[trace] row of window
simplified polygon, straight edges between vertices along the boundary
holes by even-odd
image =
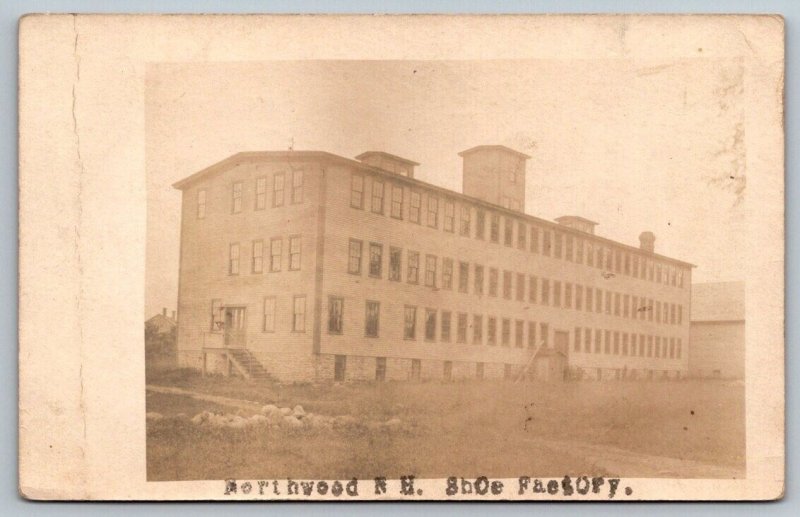
[[[502,275],[502,297],[519,301],[578,310],[593,311],[622,317],[667,324],[683,324],[683,304],[669,303],[643,297],[596,288],[503,270]],[[499,296],[501,271],[496,268],[488,268],[488,283],[486,277],[486,268],[482,265],[459,261],[457,265],[457,288],[459,292],[469,293],[471,284],[473,294],[482,295],[486,292],[493,297]],[[424,264],[424,286],[453,290],[455,261],[450,258],[441,258],[441,273],[439,273],[439,257],[427,253]],[[374,278],[383,278],[384,244],[369,242],[368,246],[367,275]],[[349,239],[348,273],[361,276],[365,242],[356,239]],[[403,264],[403,249],[389,246],[389,265],[387,278],[392,281],[402,281]],[[411,284],[420,284],[421,257],[419,252],[406,250],[406,281]]]
[[[265,241],[260,239],[252,241],[250,251],[249,270],[250,274],[259,274],[264,272],[265,264],[269,272],[279,272],[283,269],[284,251],[284,238],[280,237],[270,238],[267,244],[268,248],[267,265],[265,261]],[[291,271],[301,270],[302,252],[301,235],[288,236],[287,268]],[[241,244],[237,242],[229,244],[228,275],[239,275],[241,270]]]
[[[487,222],[487,211],[482,208],[472,208],[469,204],[459,203],[447,198],[441,200],[433,192],[426,193],[424,204],[422,193],[378,178],[372,178],[369,195],[371,212],[384,215],[387,195],[389,196],[388,212],[391,217],[402,220],[406,218],[411,222],[437,229],[441,226],[444,231],[478,239],[498,243],[502,241],[504,245],[569,261],[641,279],[679,287],[684,287],[684,273],[682,269],[620,248],[613,248],[569,233],[538,226],[489,210]],[[365,209],[365,175],[354,173],[351,179],[350,206],[357,209]]]
[[[306,328],[306,295],[293,295],[292,299],[290,328],[292,332],[305,332]],[[277,300],[275,296],[268,296],[263,299],[261,325],[262,331],[270,333],[276,331],[276,311]],[[211,323],[210,327],[212,332],[219,332],[224,329],[225,321],[224,308],[220,299],[213,299],[211,305]],[[245,328],[243,319],[240,321],[231,322],[235,328],[240,329]],[[234,313],[243,315],[244,311]]]
[[[277,172],[272,175],[270,198],[272,207],[279,207],[284,205],[286,201],[286,172]],[[290,172],[289,203],[298,204],[303,202],[304,194],[304,172],[301,168]],[[268,195],[268,176],[262,176],[255,179],[253,205],[254,210],[262,210],[266,208]],[[244,181],[238,181],[231,184],[231,205],[230,214],[242,213],[244,201]],[[196,214],[198,219],[206,218],[208,200],[207,189],[197,191],[197,199]]]
[[[682,338],[650,335],[598,329],[575,327],[573,335],[573,351],[577,352],[638,357],[648,357],[678,359],[682,358]]]

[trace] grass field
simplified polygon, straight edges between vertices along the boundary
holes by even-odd
[[[205,378],[179,371],[148,376],[148,384],[181,387],[195,392],[285,406],[303,405],[305,410],[324,415],[350,415],[360,420],[382,421],[397,417],[406,424],[402,430],[370,429],[366,427],[314,429],[258,428],[238,429],[199,427],[186,420],[167,418],[147,423],[148,480],[332,478],[414,475],[418,477],[474,476],[507,477],[521,476],[608,475],[631,477],[742,477],[745,449],[744,386],[740,383],[716,381],[630,382],[572,382],[548,384],[497,382],[372,383],[336,385],[301,385],[255,384],[239,379]],[[204,410],[234,413],[237,409],[181,395],[148,392],[147,410],[169,417],[182,412],[190,417]]]

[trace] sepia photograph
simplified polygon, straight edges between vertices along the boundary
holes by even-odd
[[[741,59],[700,59],[665,62],[619,60],[313,61],[207,65],[155,64],[146,69],[146,124],[148,192],[146,364],[148,481],[245,478],[367,478],[414,473],[417,477],[555,475],[571,472],[601,476],[737,479],[745,477],[744,342],[743,205],[746,201]],[[565,95],[564,84],[582,85]]]
[[[42,15],[20,20],[19,492],[33,500],[402,500],[607,500],[779,500],[784,492],[784,19],[771,15],[145,15]]]

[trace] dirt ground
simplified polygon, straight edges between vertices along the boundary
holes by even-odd
[[[420,478],[463,476],[516,477],[522,475],[552,477],[568,474],[631,477],[742,477],[744,473],[745,436],[744,385],[738,382],[689,380],[662,382],[572,382],[547,384],[476,381],[463,382],[377,383],[334,385],[280,385],[272,383],[252,383],[239,379],[205,378],[186,372],[177,371],[148,376],[147,411],[170,417],[181,413],[190,417],[202,411],[248,415],[248,407],[269,403],[284,406],[302,405],[304,410],[328,416],[349,415],[359,420],[383,421],[397,417],[405,424],[402,430],[360,427],[342,429],[214,428],[194,425],[187,419],[167,418],[147,423],[148,480],[335,478],[414,475]],[[154,391],[158,387],[180,388],[201,397]],[[220,397],[242,401],[238,406]]]

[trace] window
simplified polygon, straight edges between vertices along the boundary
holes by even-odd
[[[575,261],[579,264],[583,264],[584,248],[584,243],[582,239],[576,237],[576,252]]]
[[[403,189],[401,186],[393,185],[392,188],[391,211],[390,216],[397,219],[402,219],[403,207]]]
[[[490,241],[495,243],[499,243],[500,221],[500,216],[495,213],[490,213]]]
[[[436,341],[436,309],[425,309],[425,341]]]
[[[305,332],[306,299],[306,295],[296,295],[293,299],[293,307],[292,330],[295,332]]]
[[[242,194],[243,186],[242,182],[235,182],[232,186],[232,213],[236,214],[242,212]]]
[[[414,340],[416,335],[416,307],[406,305],[404,308],[404,339]]]
[[[576,352],[580,352],[581,350],[581,328],[579,327],[575,327],[574,332],[574,351]]]
[[[284,205],[285,176],[286,175],[282,172],[274,174],[273,195],[273,207],[279,207]]]
[[[441,342],[450,342],[451,338],[451,312],[442,310],[441,313]]]
[[[575,310],[583,310],[583,286],[579,285],[575,285]]]
[[[591,351],[591,336],[592,332],[591,329],[586,328],[584,334],[584,352],[586,353],[590,353]]]
[[[428,197],[427,224],[430,227],[434,228],[438,228],[438,198],[434,196],[429,194]]]
[[[516,301],[524,301],[525,297],[525,275],[521,273],[517,273],[516,278]]]
[[[368,274],[370,277],[379,278],[382,276],[382,255],[383,245],[376,243],[369,243],[369,259]]]
[[[452,362],[450,361],[445,361],[443,365],[443,376],[444,380],[448,380],[448,381],[452,379]]]
[[[506,299],[511,299],[512,279],[512,272],[504,270],[503,273],[503,297]]]
[[[662,266],[659,264],[657,264],[655,269],[656,273],[655,279],[656,282],[661,283],[662,281]]]
[[[426,255],[425,285],[429,287],[436,287],[437,263],[437,257],[433,255]]]
[[[683,280],[684,274],[683,276],[683,271],[679,271],[677,274],[677,279],[678,287],[682,288],[683,286]]]
[[[266,193],[267,181],[266,177],[260,177],[256,179],[256,189],[255,210],[263,210],[266,206]]]
[[[345,380],[346,368],[346,356],[342,355],[335,355],[334,374],[334,382],[342,382]]]
[[[540,341],[543,347],[549,347],[549,327],[547,323],[540,323]]]
[[[483,295],[484,291],[484,267],[476,264],[475,267],[474,286],[474,290],[475,294],[479,295]]]
[[[292,185],[291,202],[294,204],[298,204],[303,202],[304,196],[304,170],[295,170],[292,174]]]
[[[444,207],[444,218],[443,227],[444,231],[454,232],[455,228],[454,226],[455,208],[454,202],[446,199]]]
[[[637,354],[637,334],[633,333],[632,333],[630,338],[631,342],[631,346],[630,355],[632,356],[636,356]]]
[[[494,268],[490,268],[489,273],[489,286],[488,291],[490,296],[496,297],[498,293],[498,285],[499,275],[498,270]]]
[[[586,253],[586,264],[593,267],[594,265],[594,250],[593,245],[591,242],[587,242]]]
[[[386,373],[386,357],[376,357],[376,366],[375,377],[376,381],[381,382],[385,381]]]
[[[421,359],[413,359],[411,366],[411,380],[420,380],[421,368]]]
[[[408,254],[408,261],[407,282],[413,284],[417,284],[419,281],[419,252],[409,251]]]
[[[561,281],[553,281],[553,307],[561,307],[562,300],[561,299]]]
[[[622,263],[623,259],[621,250],[617,249],[616,251],[615,249],[614,268],[615,272],[620,273],[622,273]]]
[[[676,347],[676,358],[680,359],[682,355],[682,349],[681,351],[682,345],[682,339],[678,337]]]
[[[533,226],[530,229],[530,251],[534,253],[539,253],[539,232],[537,227]]]
[[[683,317],[682,319],[683,312],[682,305],[679,304],[677,308],[677,324],[681,326]]]
[[[628,340],[628,333],[623,331],[622,336],[622,355],[628,355],[628,345],[629,347]]]
[[[442,283],[442,287],[449,290],[452,289],[453,281],[453,259],[447,258],[443,258]]]
[[[342,334],[343,330],[343,298],[339,297],[330,296],[328,306],[329,311],[328,320],[328,332],[331,334]]]
[[[384,182],[373,178],[372,185],[371,208],[371,212],[378,214],[383,214],[384,206],[383,208],[384,198]]]
[[[487,345],[495,345],[497,341],[496,342],[497,330],[497,321],[495,317],[489,317],[487,320]]]
[[[610,354],[611,352],[611,331],[609,330],[605,330],[604,335],[604,353],[606,354]]]
[[[402,259],[402,249],[394,247],[390,247],[390,259],[389,280],[394,281],[401,281]]]
[[[265,297],[263,303],[262,326],[262,332],[275,332],[275,319],[276,301],[275,297]]]
[[[627,317],[626,318],[630,316],[630,296],[626,294],[623,297],[623,317]]]
[[[606,291],[605,294],[605,313],[607,314],[611,314],[612,310],[612,294],[610,291]]]
[[[485,238],[485,212],[479,209],[476,213],[476,238],[482,240]]]
[[[207,194],[206,190],[199,190],[197,196],[197,219],[204,219],[206,214],[206,210]]]
[[[414,223],[420,224],[421,202],[421,195],[417,192],[410,192],[410,205],[409,220]]]
[[[229,275],[239,275],[240,253],[240,248],[239,243],[232,243],[229,247]]]
[[[620,316],[621,314],[621,297],[620,293],[614,293],[614,315],[616,316]]]
[[[263,273],[263,240],[257,240],[252,242],[251,272],[255,274]]]
[[[528,335],[527,344],[528,348],[534,348],[536,345],[536,323],[531,321],[532,322],[528,322]]]
[[[289,270],[295,271],[300,270],[301,266],[301,240],[300,236],[290,236],[289,239]]]
[[[537,277],[533,276],[529,276],[528,299],[529,303],[537,303]]]
[[[618,355],[620,351],[620,335],[619,331],[614,331],[614,335],[613,352],[614,355]]]
[[[467,335],[468,317],[466,313],[458,313],[457,318],[457,343],[466,343],[467,339]]]
[[[348,273],[361,275],[361,270],[362,248],[363,244],[361,240],[350,239],[349,246]]]
[[[602,247],[598,246],[596,250],[596,256],[595,267],[602,269],[603,267],[603,263],[604,251]]]
[[[610,249],[606,249],[605,252],[606,253],[605,258],[605,268],[609,271],[611,271],[613,267],[612,264],[612,250]]]
[[[519,220],[518,224],[517,237],[517,245],[518,249],[523,250],[527,250],[527,225]]]
[[[556,231],[554,234],[554,256],[557,260],[562,258],[562,247],[563,237],[561,233]]]
[[[624,258],[624,274],[629,275],[631,274],[631,258],[629,253],[625,253]]]
[[[353,174],[351,177],[351,191],[350,206],[359,209],[363,209],[364,187],[364,177],[359,174]]]
[[[510,346],[511,321],[507,318],[503,318],[502,321],[501,340],[501,344],[505,346]]]
[[[378,337],[379,333],[379,325],[380,305],[378,301],[366,301],[365,322],[365,337]]]
[[[662,314],[661,307],[661,302],[656,300],[655,305],[655,313],[656,323],[661,323],[661,318]]]
[[[566,260],[570,261],[574,261],[574,237],[571,235],[566,235],[566,249],[565,256]]]
[[[522,348],[524,344],[524,321],[520,320],[515,320],[515,347]]]
[[[572,287],[573,287],[571,283],[566,283],[564,287],[564,307],[570,309],[568,308],[572,308]]]
[[[594,340],[594,353],[600,353],[601,349],[602,334],[601,330],[597,329],[595,329]]]
[[[551,242],[551,232],[548,230],[543,230],[543,238],[542,251],[545,256],[550,256],[551,254],[552,243]]]
[[[473,315],[473,344],[480,345],[483,343],[483,315]]]
[[[282,238],[272,238],[270,241],[270,272],[277,272],[281,271],[282,243]]]
[[[601,313],[603,309],[602,305],[603,299],[603,293],[602,289],[597,288],[596,291],[595,308],[595,312],[600,313]]]
[[[466,205],[461,205],[460,234],[463,236],[470,236],[471,211],[470,207]]]
[[[653,321],[654,317],[654,311],[655,313],[654,306],[654,301],[653,299],[649,299],[648,306],[648,321]]]
[[[459,292],[468,293],[469,273],[469,264],[465,262],[459,262],[459,277],[458,282],[459,288]]]
[[[509,246],[513,246],[513,221],[506,217],[504,220],[504,245]]]
[[[550,283],[549,279],[542,279],[541,284],[542,282],[541,303],[544,305],[549,305],[550,301]]]
[[[593,295],[594,297],[594,291],[592,287],[586,286],[586,301],[585,310],[590,312],[593,310],[594,300]]]
[[[656,335],[655,340],[655,354],[654,354],[656,358],[660,358],[661,356],[661,337]]]
[[[638,278],[640,274],[639,265],[639,258],[636,254],[632,258],[632,275],[634,278]]]

